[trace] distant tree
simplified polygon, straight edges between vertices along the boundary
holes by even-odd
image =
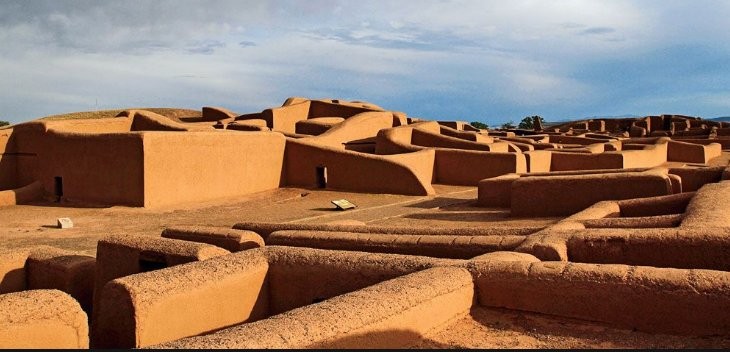
[[[536,117],[544,124],[544,120],[542,117],[535,115],[537,116],[529,116],[522,119],[518,126],[521,129],[534,129],[533,118]]]
[[[0,120],[0,127],[9,125],[10,123],[8,121],[4,121]]]
[[[474,121],[469,124],[472,126],[481,129],[488,129],[489,126],[486,124],[482,122],[476,121]]]
[[[504,129],[514,129],[515,127],[514,121],[510,121],[501,125],[501,128]]]

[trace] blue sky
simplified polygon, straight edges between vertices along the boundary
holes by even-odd
[[[536,114],[552,121],[590,116],[641,115],[672,113],[711,117],[730,115],[730,1],[592,1],[586,0],[546,1],[432,0],[368,1],[306,0],[288,1],[189,1],[185,0],[123,1],[3,0],[0,12],[0,120],[19,122],[56,113],[134,107],[183,107],[222,106],[242,114],[280,105],[288,96],[365,100],[418,118],[481,121],[494,125]]]

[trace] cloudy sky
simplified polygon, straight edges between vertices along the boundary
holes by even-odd
[[[552,121],[590,116],[640,115],[674,113],[708,117],[730,116],[730,1],[512,0],[450,0],[348,1],[326,0],[259,1],[125,0],[121,1],[1,0],[0,15],[0,120],[18,122],[56,113],[134,107],[182,107],[223,106],[240,113],[256,112],[282,103],[288,96],[366,100],[386,108],[429,119],[478,120],[494,125],[536,113]]]

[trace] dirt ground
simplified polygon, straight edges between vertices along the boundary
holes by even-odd
[[[356,220],[371,224],[405,226],[531,228],[536,231],[556,222],[560,218],[536,218],[522,219],[510,218],[507,210],[475,207],[476,187],[434,185],[438,194],[434,196],[412,196],[356,193],[295,188],[284,188],[255,194],[242,198],[222,200],[168,209],[149,209],[122,207],[96,207],[90,204],[56,203],[49,201],[0,208],[0,248],[13,248],[44,244],[95,255],[97,240],[106,236],[130,234],[158,236],[166,226],[189,225],[230,227],[241,221],[322,223],[341,220]],[[615,328],[599,324],[532,313],[476,307],[468,315],[425,337],[415,348],[676,348],[703,347],[730,348],[730,335],[704,338],[650,334]],[[338,212],[330,201],[344,198],[357,205],[356,209]],[[56,219],[60,217],[70,217],[75,225],[70,229],[56,229]]]

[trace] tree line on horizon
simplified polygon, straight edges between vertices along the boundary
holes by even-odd
[[[516,127],[514,121],[511,120],[502,124],[500,127],[502,129],[513,129],[517,128],[522,129],[533,129],[534,127],[533,122],[533,118],[536,117],[542,122],[544,123],[544,119],[540,115],[528,116],[522,119]],[[488,124],[478,121],[474,121],[469,124],[475,127],[481,129],[487,129],[489,128]]]

